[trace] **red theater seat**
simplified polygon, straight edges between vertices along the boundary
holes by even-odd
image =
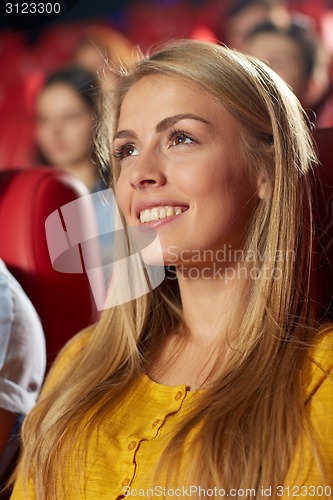
[[[32,120],[23,115],[16,114],[14,118],[12,117],[4,118],[4,122],[0,128],[1,139],[0,148],[0,165],[6,165],[6,169],[17,169],[18,165],[21,168],[29,168],[35,164],[36,153]]]
[[[62,206],[88,193],[82,182],[70,175],[52,168],[35,168],[28,170],[0,170],[0,255],[13,275],[17,278],[36,308],[43,325],[46,339],[48,362],[52,361],[57,353],[67,340],[80,330],[93,322],[97,319],[97,309],[94,304],[87,276],[84,272],[75,274],[58,272],[52,268],[45,233],[45,221],[48,216]],[[89,218],[86,212],[81,220],[74,221],[77,226],[88,224]]]

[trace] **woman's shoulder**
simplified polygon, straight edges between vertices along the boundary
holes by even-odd
[[[59,379],[63,377],[63,374],[68,372],[77,365],[77,362],[89,341],[95,328],[95,325],[91,325],[78,333],[68,341],[58,354],[52,366],[43,388],[43,389],[52,387]]]
[[[318,340],[313,347],[310,352],[310,356],[313,358],[313,362],[318,365],[325,369],[329,369],[333,367],[333,323],[324,326],[320,329]]]
[[[333,477],[333,407],[332,403],[333,399],[333,325],[321,329],[319,340],[311,351],[309,357],[311,364],[311,375],[306,402],[310,412],[312,426],[312,432],[316,439],[319,447],[322,461],[325,466],[328,478]],[[311,475],[311,484],[315,484]]]
[[[333,323],[322,328],[318,342],[311,349],[309,353],[310,369],[310,379],[308,389],[308,397],[310,398],[314,396],[318,391],[322,394],[326,394],[329,390],[331,398],[333,395]]]
[[[59,362],[63,359],[70,358],[77,355],[82,351],[89,341],[94,331],[96,325],[94,324],[87,327],[75,335],[69,340],[67,342],[61,350],[58,355],[55,362]]]

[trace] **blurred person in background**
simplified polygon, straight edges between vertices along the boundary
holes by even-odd
[[[244,47],[244,43],[247,35],[254,27],[263,22],[270,20],[282,25],[286,23],[289,18],[289,14],[285,5],[285,1],[281,0],[233,0],[228,12],[224,30],[225,32],[225,42],[229,47],[242,51]]]
[[[20,421],[24,415],[28,413],[35,403],[43,382],[46,365],[46,352],[44,334],[39,318],[36,311],[20,285],[8,270],[4,262],[0,258],[0,491],[9,472],[18,449]]]
[[[124,35],[115,30],[105,26],[90,26],[78,42],[74,50],[72,62],[89,71],[96,73],[103,88],[106,88],[115,81],[115,73],[110,68],[128,67],[131,66],[133,57],[133,48],[131,44]]]
[[[243,51],[265,62],[288,83],[305,108],[310,109],[309,114],[313,120],[313,113],[317,114],[322,101],[327,95],[330,89],[329,70],[329,56],[326,52],[315,30],[310,18],[302,14],[294,17],[286,26],[280,26],[270,21],[257,25],[247,34],[243,47]]]
[[[75,175],[83,181],[91,192],[102,186],[97,165],[93,160],[92,149],[94,122],[96,117],[99,88],[98,82],[93,74],[82,68],[75,66],[71,66],[58,70],[48,76],[37,97],[36,108],[36,141],[45,163],[56,167]]]
[[[69,66],[50,74],[46,80],[37,97],[36,108],[36,141],[40,151],[47,164],[63,170],[76,176],[84,182],[90,193],[94,194],[92,200],[94,205],[101,247],[101,258],[104,265],[110,263],[113,225],[107,192],[103,192],[107,187],[107,179],[102,178],[101,169],[94,155],[93,140],[96,120],[98,115],[98,103],[100,88],[99,81],[93,73],[77,66]],[[106,284],[109,280],[110,271],[105,269]]]

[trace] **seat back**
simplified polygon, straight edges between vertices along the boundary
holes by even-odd
[[[315,243],[318,254],[318,285],[319,295],[323,308],[323,316],[333,320],[333,128],[316,129],[314,136],[318,149],[320,163],[316,168],[316,173],[314,177],[314,207],[316,231]]]
[[[62,206],[79,198],[88,193],[83,183],[73,176],[53,168],[35,168],[27,170],[0,170],[0,256],[5,262],[8,268],[20,283],[31,300],[40,316],[45,334],[48,360],[49,364],[61,348],[73,335],[97,319],[97,309],[92,299],[91,291],[87,275],[83,272],[77,274],[57,272],[52,266],[46,241],[45,222],[48,216]],[[87,224],[87,214],[80,220],[75,221],[78,227]]]

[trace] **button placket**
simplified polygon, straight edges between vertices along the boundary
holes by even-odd
[[[121,487],[124,488],[130,486],[135,476],[135,465],[133,464],[133,472],[131,472],[128,469],[127,474],[124,470],[124,478],[121,484]],[[138,444],[138,440],[133,440],[128,443],[127,449],[133,452],[134,450],[133,457],[135,456]],[[133,459],[133,463],[134,462],[134,457]],[[128,474],[128,472],[130,472],[130,474]]]
[[[175,396],[175,400],[178,401],[183,397],[183,393],[182,391],[178,391]]]
[[[134,450],[137,446],[137,441],[134,440],[130,442],[128,446],[129,451],[130,450]]]
[[[155,428],[161,421],[161,419],[156,419],[152,424],[152,428]]]
[[[125,487],[130,485],[131,481],[131,479],[127,477],[127,478],[124,479],[122,483],[122,487]]]

